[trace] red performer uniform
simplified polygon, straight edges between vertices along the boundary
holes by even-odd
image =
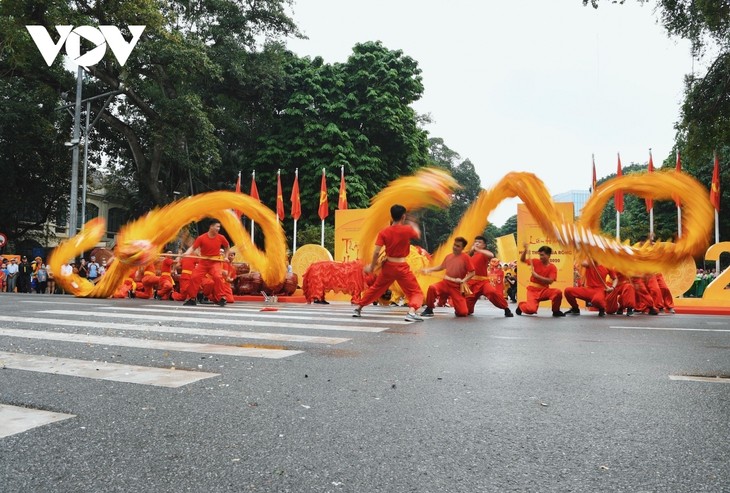
[[[656,273],[656,279],[659,290],[661,294],[661,298],[662,304],[664,309],[668,311],[674,309],[673,297],[671,292],[664,278],[662,273]],[[655,298],[655,304],[658,305],[659,304]]]
[[[203,291],[205,296],[215,303],[219,302],[221,298],[225,299],[227,303],[232,303],[235,301],[233,296],[232,283],[236,276],[236,270],[232,263],[228,262],[223,262],[221,268],[221,274],[223,278],[223,287],[220,296],[217,296],[213,291],[214,285],[206,286],[205,280],[203,284]],[[207,281],[210,278],[206,278]]]
[[[408,306],[417,309],[423,305],[423,294],[415,277],[405,259],[410,254],[410,240],[419,238],[419,234],[412,226],[396,223],[380,231],[376,240],[376,246],[384,247],[387,258],[382,265],[381,271],[373,284],[365,291],[357,304],[360,308],[369,305],[380,297],[394,281],[398,282],[408,300]]]
[[[191,275],[197,263],[197,259],[189,257],[182,257],[180,260],[180,264],[181,270],[179,282],[179,292],[172,292],[172,299],[176,301],[185,301]]]
[[[466,301],[469,315],[473,313],[476,302],[482,294],[495,306],[502,309],[508,308],[508,304],[502,293],[503,289],[500,283],[500,287],[496,287],[490,280],[488,267],[490,260],[486,255],[476,250],[471,257],[471,261],[474,268],[475,275],[467,282],[473,294],[466,297]]]
[[[159,279],[160,279],[156,274],[156,267],[153,261],[145,266],[141,283],[144,289],[136,292],[136,298],[148,299],[154,297],[154,290],[158,287]]]
[[[445,279],[429,286],[426,298],[426,303],[430,310],[434,308],[436,300],[439,296],[443,296],[450,297],[457,317],[467,316],[470,312],[467,304],[467,300],[461,290],[461,283],[447,279]],[[451,278],[462,279],[470,272],[474,271],[474,267],[469,256],[463,253],[457,256],[452,253],[446,256],[442,264],[445,269],[445,276]]]
[[[541,301],[551,300],[553,313],[559,312],[562,300],[562,293],[559,289],[551,288],[546,284],[532,276],[530,276],[530,283],[527,287],[527,300],[519,303],[518,306],[522,313],[529,314],[535,314]],[[528,259],[524,262],[532,266],[532,270],[537,274],[544,277],[555,280],[557,277],[557,267],[549,262],[546,266],[538,259]]]
[[[585,268],[585,285],[581,287],[566,287],[563,294],[573,310],[579,310],[576,299],[580,299],[591,303],[591,305],[605,312],[606,308],[606,290],[607,286],[605,280],[609,273],[608,269],[602,265],[598,265],[591,263]]]
[[[218,299],[221,298],[223,290],[223,280],[221,276],[221,266],[222,262],[219,260],[200,259],[197,264],[191,276],[186,294],[189,299],[195,299],[206,274],[210,274],[213,284],[213,296]],[[227,251],[229,247],[229,242],[223,235],[217,234],[212,238],[207,233],[198,237],[192,245],[192,250],[199,249],[202,256],[207,257],[216,257],[220,255],[220,249],[223,248]]]
[[[655,315],[658,313],[653,299],[645,281],[644,277],[637,276],[631,278],[632,283],[636,294],[636,310],[642,312],[648,311],[649,314]]]
[[[175,261],[171,258],[165,258],[160,265],[160,273],[157,293],[161,300],[169,300],[174,286],[174,282],[172,278],[172,266]]]
[[[620,272],[614,272],[612,277],[617,278],[617,283],[612,292],[609,293],[606,297],[606,312],[610,314],[619,312],[625,309],[636,309],[636,293],[630,279]]]

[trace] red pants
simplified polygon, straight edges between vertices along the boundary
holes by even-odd
[[[221,273],[221,262],[208,260],[200,260],[192,273],[186,294],[188,299],[196,299],[198,292],[206,274],[210,274],[210,277],[213,283],[212,296],[219,298],[222,295],[224,282]]]
[[[172,291],[171,298],[176,301],[185,301],[187,295],[187,291],[189,286],[190,274],[181,274],[179,281],[179,292]]]
[[[473,294],[466,298],[468,313],[471,314],[474,312],[474,306],[481,295],[483,295],[495,306],[502,309],[508,308],[508,304],[502,293],[502,289],[494,287],[489,280],[475,280],[468,283]]]
[[[461,292],[460,284],[452,281],[443,280],[429,286],[426,298],[426,303],[429,308],[433,309],[436,303],[436,299],[443,295],[450,298],[455,311],[455,316],[460,317],[466,316],[469,314],[467,304],[467,300]]]
[[[154,297],[154,291],[157,286],[159,281],[159,277],[152,273],[146,271],[141,281],[141,285],[144,287],[143,291],[138,291],[134,294],[136,298],[147,299]]]
[[[606,296],[606,311],[609,313],[614,313],[621,309],[630,308],[634,309],[636,306],[636,294],[633,285],[629,283],[624,283],[616,286],[613,291]]]
[[[157,291],[158,296],[163,300],[169,300],[172,292],[174,284],[170,273],[164,272],[166,273],[162,273],[159,279]]]
[[[408,306],[416,309],[421,307],[423,303],[423,294],[419,285],[408,264],[404,262],[399,263],[386,261],[384,262],[380,273],[373,284],[365,291],[357,304],[361,308],[370,304],[378,299],[388,288],[394,281],[398,282],[408,300]]]
[[[673,297],[671,292],[664,279],[662,274],[656,274],[656,280],[661,297],[661,305],[666,309],[674,309]],[[658,307],[659,301],[655,298],[655,303]],[[655,294],[652,292],[653,296]]]
[[[576,299],[580,299],[591,303],[591,305],[599,309],[606,310],[605,289],[602,287],[598,288],[578,287],[567,287],[564,291],[565,298],[573,309],[579,309]]]
[[[555,312],[560,311],[562,300],[562,292],[558,289],[545,287],[541,288],[534,286],[527,286],[527,300],[519,303],[518,306],[521,311],[526,314],[535,314],[541,301],[551,300],[552,304],[552,311]]]
[[[636,309],[641,312],[656,308],[652,297],[643,279],[644,278],[632,278],[632,281],[636,296]]]

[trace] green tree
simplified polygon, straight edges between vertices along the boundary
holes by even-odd
[[[55,24],[91,25],[105,24],[123,27],[131,24],[146,25],[145,32],[123,68],[110,55],[89,70],[84,89],[85,96],[112,90],[120,91],[121,97],[111,110],[101,114],[105,125],[99,125],[100,150],[111,157],[120,171],[134,172],[141,208],[167,203],[175,190],[179,190],[195,176],[213,174],[221,161],[219,142],[211,113],[226,109],[208,107],[206,94],[232,75],[245,73],[254,63],[246,64],[246,54],[252,57],[257,53],[257,36],[277,37],[297,33],[293,23],[283,11],[289,0],[263,0],[255,2],[236,0],[184,3],[166,0],[141,0],[134,2],[91,2],[72,0],[41,5],[31,0],[8,0],[0,4],[0,38],[9,40],[1,46],[0,73],[37,81],[55,89],[69,86],[58,75],[58,70],[47,69],[24,26],[37,23],[51,30]],[[60,56],[55,65],[63,64]]]
[[[63,145],[64,137],[59,131],[64,115],[56,110],[57,96],[54,91],[45,86],[18,78],[0,78],[0,167],[4,189],[0,195],[0,232],[6,234],[13,248],[19,238],[31,238],[42,241],[47,232],[41,227],[49,220],[55,220],[59,213],[64,218],[67,205],[66,199],[70,188],[70,168],[71,162],[69,149]]]

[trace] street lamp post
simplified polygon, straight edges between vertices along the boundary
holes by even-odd
[[[81,99],[82,95],[83,71],[83,67],[78,66],[77,71],[77,83],[74,119],[73,137],[71,143],[73,147],[71,186],[70,196],[69,239],[76,234],[77,222],[78,181],[79,150],[80,134]]]

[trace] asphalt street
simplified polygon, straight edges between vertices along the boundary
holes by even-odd
[[[67,296],[1,294],[0,299],[0,492],[726,492],[730,492],[730,317],[679,315],[598,317],[587,310],[579,317],[552,318],[546,307],[536,316],[508,317],[481,300],[475,316],[457,320],[448,308],[437,308],[435,318],[416,323],[405,323],[403,307],[365,307],[362,319],[352,318],[349,304],[326,305],[238,303],[223,307],[142,300],[77,299]]]

